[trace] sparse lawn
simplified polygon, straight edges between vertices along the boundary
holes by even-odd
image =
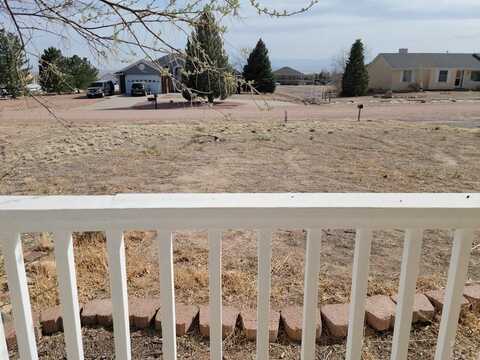
[[[391,100],[370,97],[350,100],[340,99],[335,104],[305,106],[296,100],[281,98],[281,93],[274,95],[271,111],[257,97],[254,102],[248,95],[235,97],[211,109],[207,107],[175,107],[162,110],[99,109],[110,100],[93,100],[52,97],[59,120],[51,119],[46,112],[35,104],[23,107],[20,102],[0,103],[0,194],[109,194],[125,192],[474,192],[480,191],[479,147],[480,143],[480,93],[434,93],[407,95]],[[242,307],[255,307],[257,262],[254,229],[227,229],[223,243],[223,270],[224,303]],[[278,309],[286,304],[302,304],[305,234],[303,229],[278,229],[273,238],[272,281],[272,306]],[[205,229],[181,229],[176,236],[174,255],[177,300],[189,303],[204,303],[208,301],[208,249]],[[319,304],[345,301],[349,298],[354,239],[354,229],[324,229],[322,249]],[[126,240],[129,294],[141,296],[159,294],[158,262],[153,231],[138,228],[147,232],[129,232]],[[108,274],[104,240],[101,234],[76,235],[76,261],[80,301],[109,295]],[[394,294],[398,286],[404,232],[398,228],[374,233],[368,294]],[[445,285],[452,240],[448,231],[428,230],[425,235],[421,271],[416,287],[422,290]],[[36,309],[57,303],[56,278],[54,269],[29,263],[27,270],[33,281],[31,286],[32,306]],[[472,359],[479,350],[480,317],[463,318],[458,337],[456,358]],[[411,341],[412,358],[431,358],[437,327],[437,322],[429,327],[417,330]],[[391,335],[381,336],[367,335],[365,359],[384,359],[390,346]],[[206,359],[208,343],[196,337],[181,340],[181,353],[196,359]],[[253,344],[245,345],[242,336],[235,336],[226,345],[228,359],[245,359]],[[298,358],[299,346],[282,341],[272,347],[272,358]],[[469,271],[469,280],[480,281],[480,239],[477,233]],[[344,346],[328,344],[318,347],[320,358],[342,359]],[[40,235],[33,234],[25,238],[25,250],[39,249]],[[367,104],[362,122],[354,121],[358,101]],[[52,249],[44,234],[43,259],[53,259]],[[109,334],[86,334],[87,338],[101,337],[108,348],[113,343]],[[8,302],[8,291],[1,291],[0,302]],[[0,288],[5,289],[5,276],[1,277]],[[289,120],[284,122],[285,110]]]

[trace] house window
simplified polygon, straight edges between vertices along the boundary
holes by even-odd
[[[406,82],[411,83],[413,78],[413,71],[411,70],[404,70],[402,74],[402,82]]]
[[[448,76],[448,70],[440,70],[439,73],[438,82],[447,82]]]
[[[480,82],[480,71],[472,71],[471,74],[471,80],[476,82]]]

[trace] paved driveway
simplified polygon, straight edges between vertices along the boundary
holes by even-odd
[[[135,97],[120,95],[116,95],[107,97],[95,103],[84,106],[82,109],[87,110],[117,110],[128,109],[137,104],[140,103],[146,102],[146,97]]]

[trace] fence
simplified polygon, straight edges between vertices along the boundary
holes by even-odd
[[[391,358],[395,360],[406,359],[411,325],[413,303],[424,229],[455,229],[445,302],[441,320],[435,359],[449,360],[455,338],[462,294],[473,240],[473,230],[480,227],[480,194],[374,194],[347,193],[343,194],[138,194],[110,196],[0,196],[0,232],[20,356],[24,360],[38,358],[21,243],[21,233],[46,231],[53,232],[54,237],[60,297],[63,313],[66,350],[68,359],[84,359],[72,240],[72,231],[106,231],[111,290],[116,359],[130,359],[131,355],[125,258],[123,231],[157,229],[160,253],[162,337],[164,359],[177,359],[172,244],[172,232],[184,229],[209,229],[210,347],[211,359],[222,359],[222,329],[221,252],[222,230],[234,228],[241,229],[258,229],[258,246],[257,359],[267,359],[269,348],[269,321],[271,238],[272,231],[279,228],[308,228],[306,255],[301,359],[308,360],[315,358],[315,321],[317,308],[320,246],[321,229],[356,228],[356,232],[347,346],[347,360],[357,360],[361,358],[371,239],[373,229],[405,229],[405,240]],[[0,323],[0,359],[8,358],[2,327]]]

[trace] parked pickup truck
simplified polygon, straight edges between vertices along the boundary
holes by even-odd
[[[97,81],[92,83],[91,83],[89,87],[87,89],[87,96],[88,98],[99,97],[109,96],[114,94],[114,85],[113,81]]]

